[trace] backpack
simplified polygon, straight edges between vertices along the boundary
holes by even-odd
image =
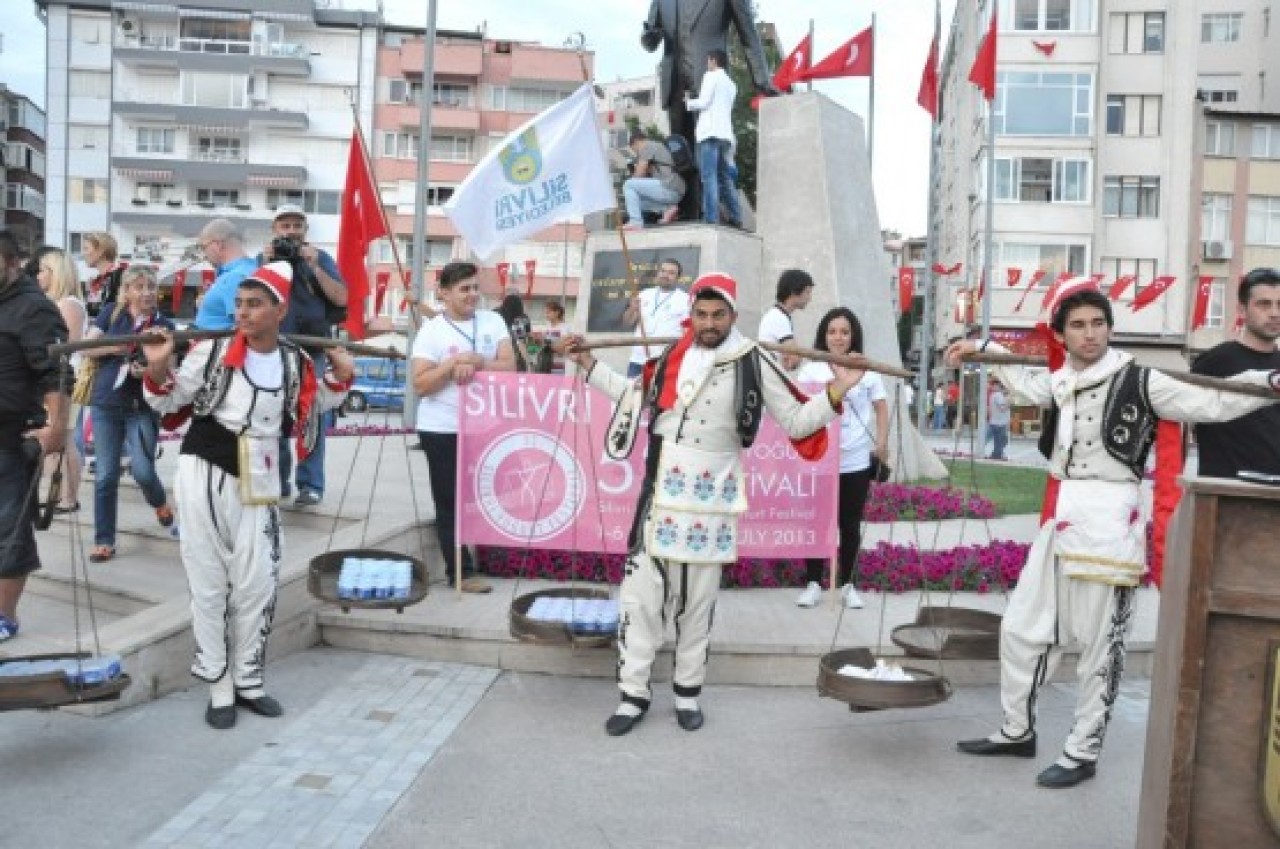
[[[693,151],[687,140],[682,135],[672,134],[663,139],[663,144],[671,155],[674,169],[678,174],[686,174],[695,171],[695,161]]]

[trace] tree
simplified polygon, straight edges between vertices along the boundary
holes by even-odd
[[[731,30],[728,49],[729,65],[727,71],[737,87],[738,94],[733,111],[733,122],[736,139],[735,163],[738,170],[738,185],[745,193],[752,206],[756,206],[758,142],[758,112],[751,107],[751,102],[755,95],[755,89],[745,57],[745,51],[735,30]],[[757,23],[767,63],[770,68],[776,68],[780,59],[780,49],[773,35],[772,25]]]

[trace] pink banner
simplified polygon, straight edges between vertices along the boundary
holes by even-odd
[[[483,374],[464,387],[460,416],[457,510],[459,543],[537,549],[625,552],[643,474],[648,432],[643,424],[628,462],[610,460],[604,452],[605,434],[614,406],[604,394],[564,376],[528,374]],[[837,541],[836,506],[838,486],[838,421],[832,424],[828,453],[818,462],[801,461],[778,424],[766,416],[755,444],[744,455],[749,511],[741,517],[740,557],[833,557]]]

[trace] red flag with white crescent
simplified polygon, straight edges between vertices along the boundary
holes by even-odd
[[[790,91],[794,83],[803,79],[812,67],[812,34],[807,34],[779,67],[772,78],[773,85],[780,91],[786,92]]]
[[[1022,270],[1019,268],[1014,268],[1012,267],[1007,269],[1007,285],[1010,287],[1016,287],[1020,282],[1022,275]]]
[[[1211,296],[1214,277],[1210,276],[1199,276],[1196,297],[1192,314],[1191,325],[1191,330],[1199,329],[1207,324],[1208,308]]]
[[[900,313],[906,314],[911,308],[914,299],[915,271],[913,267],[905,266],[898,269],[898,292]]]
[[[1155,277],[1150,285],[1146,286],[1134,297],[1131,311],[1136,312],[1150,305],[1160,298],[1164,293],[1176,283],[1176,277],[1169,275]]]
[[[873,65],[873,29],[869,27],[838,47],[824,59],[814,65],[800,77],[793,79],[793,82],[821,79],[860,76],[871,76]]]
[[[1113,283],[1108,294],[1109,299],[1113,302],[1118,302],[1121,297],[1128,287],[1134,283],[1136,279],[1136,275],[1124,275],[1116,279]]]

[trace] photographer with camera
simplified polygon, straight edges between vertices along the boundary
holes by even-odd
[[[66,340],[69,333],[56,305],[41,290],[36,281],[23,273],[17,242],[7,230],[0,230],[0,644],[18,635],[17,607],[29,574],[41,568],[34,532],[35,506],[34,487],[39,479],[39,453],[52,454],[64,448],[69,402],[60,384],[61,372],[57,363],[48,356],[48,345]]]
[[[305,242],[308,226],[304,210],[294,203],[278,206],[272,225],[273,239],[258,258],[262,265],[275,260],[289,262],[293,272],[293,288],[281,332],[327,337],[332,335],[333,328],[346,319],[347,289],[333,257],[329,253]],[[294,501],[295,506],[315,506],[322,500],[325,487],[324,461],[325,457],[325,431],[333,422],[333,412],[326,412],[316,445],[309,456],[297,464],[296,479],[298,494]],[[280,459],[282,494],[287,496],[291,493],[290,479],[293,469],[293,452],[288,440],[282,440]],[[323,350],[307,349],[318,372],[323,373],[327,363]]]
[[[632,131],[629,138],[629,149],[634,158],[629,178],[622,185],[628,220],[626,229],[642,229],[645,225],[644,212],[661,212],[660,224],[669,224],[677,219],[679,212],[679,205],[686,191],[684,180],[676,170],[672,154],[661,141],[652,139],[644,132],[638,129]]]
[[[90,400],[96,469],[94,511],[95,538],[89,559],[98,564],[114,558],[122,452],[127,448],[130,459],[130,471],[162,527],[172,527],[175,515],[167,500],[167,494],[155,468],[159,431],[159,416],[143,399],[141,379],[147,365],[142,348],[132,344],[83,351],[84,356],[98,360]],[[173,324],[158,311],[159,282],[154,269],[144,266],[130,266],[124,273],[118,304],[105,304],[85,337],[89,338],[136,335],[152,327],[173,328]]]

